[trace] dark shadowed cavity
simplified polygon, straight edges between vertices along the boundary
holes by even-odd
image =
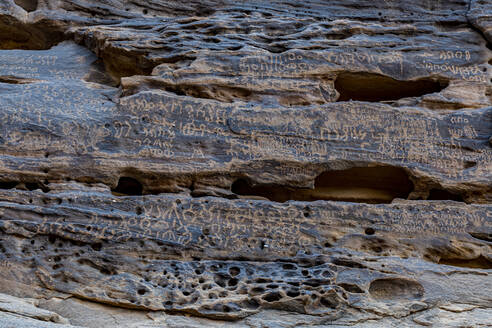
[[[129,177],[121,177],[118,182],[118,184],[116,188],[112,190],[113,194],[120,196],[126,196],[124,195],[133,196],[137,196],[142,195],[143,191],[143,187],[141,183],[137,180],[133,178]]]
[[[357,73],[343,73],[339,74],[335,82],[335,88],[340,94],[338,101],[347,101],[351,100],[372,102],[389,101],[410,97],[420,97],[424,95],[439,92],[447,86],[445,83],[428,79],[421,79],[413,81],[403,81],[394,79],[383,75],[363,72]]]
[[[389,203],[396,198],[407,198],[414,187],[412,182],[404,169],[390,166],[380,166],[376,167],[360,167],[343,170],[327,171],[319,175],[315,180],[315,189],[301,188],[295,188],[276,185],[262,184],[252,185],[248,180],[240,179],[234,182],[231,189],[236,195],[244,195],[255,196],[279,202],[284,202],[290,200],[306,201],[329,200],[371,203]]]

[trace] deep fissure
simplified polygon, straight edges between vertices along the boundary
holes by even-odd
[[[414,184],[405,170],[401,168],[390,166],[377,166],[373,167],[356,167],[344,170],[338,170],[326,171],[317,176],[314,182],[314,189],[288,186],[276,184],[258,184],[248,178],[239,178],[232,183],[230,189],[232,193],[219,196],[207,193],[205,189],[197,194],[193,191],[194,183],[182,187],[189,190],[191,196],[195,198],[212,196],[230,199],[241,198],[248,198],[268,200],[282,203],[290,200],[311,202],[320,200],[353,202],[375,204],[391,203],[395,198],[408,199],[410,194],[414,189]],[[140,179],[129,176],[120,176],[117,186],[110,189],[114,196],[129,196],[156,195],[173,193],[178,195],[179,191],[173,192],[164,187],[159,179],[152,178],[151,180],[160,186],[159,188],[142,183]],[[0,182],[0,189],[36,190],[38,189],[44,192],[50,192],[49,181],[17,181],[8,180]],[[443,189],[432,188],[425,200],[450,200],[460,202],[465,202],[462,195]],[[309,210],[304,214],[309,217]]]
[[[50,190],[46,185],[46,183],[45,183],[34,181],[25,182],[8,180],[6,181],[0,181],[0,189],[7,190],[13,189],[35,191],[33,190],[38,190],[38,189],[46,193],[50,191]]]
[[[252,185],[247,179],[240,179],[235,181],[231,188],[232,192],[239,195],[248,196],[256,196],[268,199],[272,201],[283,202],[290,200],[305,201],[327,200],[338,201],[345,201],[367,203],[389,203],[396,198],[408,198],[409,194],[413,191],[414,186],[407,173],[403,169],[389,166],[379,166],[377,167],[358,167],[345,170],[326,171],[318,176],[315,180],[315,185],[314,189],[302,188],[296,188],[267,184],[262,184]]]
[[[338,101],[347,101],[351,100],[358,101],[376,102],[387,101],[393,101],[409,97],[420,97],[424,95],[439,92],[447,87],[447,82],[439,81],[428,78],[425,78],[412,81],[407,81],[397,80],[390,77],[378,74],[363,72],[345,72],[338,75],[335,81],[335,88],[340,94]]]
[[[464,202],[464,200],[462,196],[458,194],[450,192],[446,190],[438,189],[431,189],[429,193],[428,200],[451,200],[460,202]]]

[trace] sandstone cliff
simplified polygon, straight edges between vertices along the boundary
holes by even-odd
[[[485,0],[428,0],[242,1],[220,0],[193,1],[83,0],[0,0],[0,294],[0,327],[340,327],[439,327],[488,326],[492,316],[492,2]]]

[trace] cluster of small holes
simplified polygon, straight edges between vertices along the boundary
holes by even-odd
[[[37,259],[35,266],[43,266],[50,271],[53,278],[67,284],[68,288],[74,288],[73,272],[88,271],[91,276],[97,273],[105,276],[116,275],[129,271],[139,272],[141,279],[133,283],[133,288],[129,289],[127,297],[122,298],[121,293],[114,293],[110,290],[104,294],[115,302],[126,302],[140,306],[150,306],[155,300],[154,296],[160,295],[160,305],[166,309],[178,309],[193,305],[198,307],[203,313],[235,313],[254,310],[294,299],[301,301],[308,299],[312,303],[325,308],[328,303],[332,308],[334,303],[327,302],[325,296],[333,282],[333,269],[330,264],[310,265],[292,262],[259,264],[250,264],[243,262],[201,261],[197,260],[191,261],[168,260],[156,262],[151,262],[135,257],[137,267],[130,268],[125,262],[116,263],[112,255],[111,246],[105,242],[84,243],[62,238],[56,235],[47,235],[23,240],[22,251],[27,261],[30,256]],[[130,240],[129,245],[139,253],[151,250],[155,253],[160,252],[164,244],[145,240]],[[80,287],[88,297],[94,297],[102,294],[90,288]],[[5,241],[0,240],[0,254],[8,254],[11,245],[5,247]]]
[[[199,302],[201,311],[208,313],[214,312],[231,313],[244,310],[254,310],[260,307],[268,307],[273,304],[294,299],[305,299],[309,298],[311,303],[316,301],[318,306],[334,308],[334,301],[328,302],[324,296],[329,290],[329,286],[333,284],[333,273],[330,266],[325,264],[307,268],[294,263],[279,263],[260,268],[239,262],[199,261],[186,262],[174,261],[166,261],[165,269],[160,272],[153,267],[145,271],[149,274],[142,282],[159,290],[166,296],[161,305],[168,309],[179,308]],[[242,295],[241,300],[232,302],[229,300],[232,295]],[[144,289],[139,289],[136,298],[145,297],[147,293],[142,294]]]

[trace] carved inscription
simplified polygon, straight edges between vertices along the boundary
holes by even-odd
[[[4,210],[4,219],[0,223],[6,229],[19,231],[15,226],[36,227],[36,233],[64,235],[87,241],[101,239],[121,242],[134,238],[141,238],[145,240],[160,240],[186,246],[194,245],[203,247],[233,251],[247,251],[243,239],[268,240],[268,252],[280,254],[294,254],[301,248],[321,243],[325,229],[346,226],[348,220],[354,220],[358,226],[370,221],[379,229],[403,233],[446,234],[462,234],[471,231],[485,231],[492,228],[490,207],[451,205],[437,212],[432,204],[421,205],[416,213],[414,204],[402,205],[388,205],[378,208],[363,204],[337,205],[333,203],[308,206],[310,215],[306,216],[306,206],[301,203],[293,203],[285,205],[261,204],[254,201],[243,201],[229,202],[218,200],[195,200],[178,198],[165,200],[149,199],[142,204],[142,214],[136,215],[126,212],[106,214],[94,212],[87,218],[85,209],[71,209],[70,214],[62,215],[39,214],[44,218],[40,221],[17,221],[15,212],[23,210],[18,205]],[[106,202],[105,198],[83,196],[76,201],[94,205]],[[124,206],[124,199],[112,202],[114,207]]]

